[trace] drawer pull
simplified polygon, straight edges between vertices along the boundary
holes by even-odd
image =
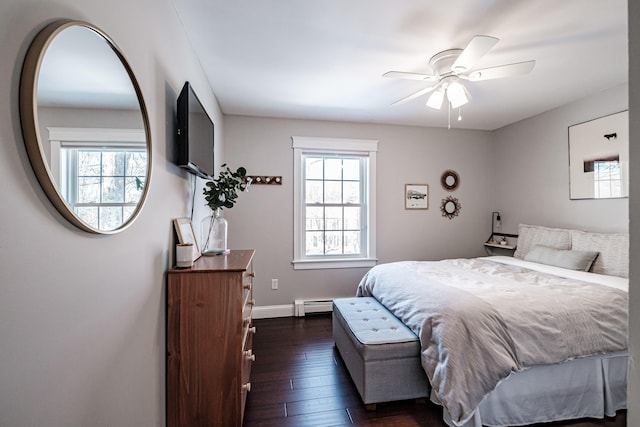
[[[251,388],[251,383],[245,383],[247,384],[243,384],[241,388],[242,392],[247,391],[245,392],[250,392]]]
[[[248,305],[253,305],[251,306],[255,305],[255,301],[256,300],[252,299],[248,301],[247,302]]]
[[[249,272],[249,276],[253,278],[254,276],[255,278],[255,272],[251,272],[250,274]]]
[[[251,283],[247,283],[243,285],[243,288],[247,290],[250,290],[252,286],[252,284]]]
[[[256,358],[254,354],[253,355],[252,350],[248,350],[244,352],[244,355],[246,359],[251,361],[254,362],[255,362]]]
[[[251,319],[252,321],[251,317],[247,317],[249,318],[245,318],[243,324],[244,322],[244,326],[247,326],[251,324]]]
[[[249,327],[248,332],[255,334],[256,332],[256,327],[254,326],[250,328]]]

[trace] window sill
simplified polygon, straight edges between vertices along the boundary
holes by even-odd
[[[359,258],[355,259],[331,259],[309,260],[297,260],[291,261],[295,270],[324,269],[351,268],[366,268],[375,266],[377,262],[377,259],[369,258]]]

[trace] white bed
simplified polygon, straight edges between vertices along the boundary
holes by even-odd
[[[416,333],[421,340],[421,361],[432,387],[431,399],[443,406],[444,418],[448,425],[469,427],[492,426],[511,426],[579,418],[613,416],[619,410],[626,408],[628,265],[628,235],[596,233],[522,225],[519,229],[518,249],[513,257],[497,257],[419,262],[411,261],[378,265],[367,273],[358,287],[358,296],[373,296]]]

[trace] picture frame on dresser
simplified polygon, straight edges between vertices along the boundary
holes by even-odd
[[[196,260],[201,256],[200,251],[198,243],[196,238],[191,219],[186,217],[181,217],[173,220],[175,229],[178,239],[178,243],[183,244],[187,244],[191,243],[193,246],[192,262]]]

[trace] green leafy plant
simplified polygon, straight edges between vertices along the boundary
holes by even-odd
[[[219,175],[216,179],[207,182],[203,191],[207,205],[211,208],[214,213],[217,209],[232,208],[236,202],[238,196],[238,192],[246,191],[251,183],[246,180],[246,169],[240,166],[234,173],[226,164],[222,164],[222,169]]]

